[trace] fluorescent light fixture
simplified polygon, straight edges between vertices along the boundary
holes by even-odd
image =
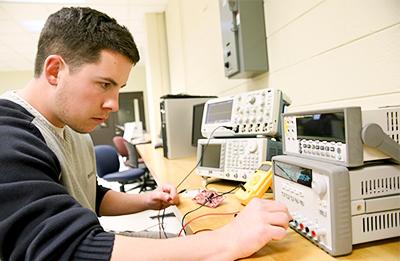
[[[86,3],[86,0],[0,0],[0,2],[10,3],[35,4],[41,4],[45,3],[50,4],[81,4]]]
[[[20,24],[28,31],[32,33],[37,33],[41,31],[45,23],[45,21],[41,20],[23,20],[25,21],[20,21]]]

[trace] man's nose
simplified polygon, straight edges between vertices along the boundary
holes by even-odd
[[[103,105],[104,108],[111,110],[111,112],[115,112],[119,110],[119,94],[117,93],[118,94],[114,94],[106,99]]]

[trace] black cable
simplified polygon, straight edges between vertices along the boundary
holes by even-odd
[[[208,189],[208,186],[211,184],[219,182],[217,181],[209,181],[211,182],[207,182],[205,186],[206,189]]]
[[[201,156],[199,160],[193,169],[180,181],[176,187],[176,188],[180,187],[180,186],[191,174],[199,165],[202,161],[204,153],[204,152],[209,144],[211,139],[212,138],[215,131],[219,128],[223,127],[225,126],[218,126],[212,131],[205,146],[204,147],[203,152],[202,150]]]
[[[192,173],[199,165],[202,161],[204,153],[204,152],[209,144],[211,139],[212,138],[215,131],[219,128],[223,127],[225,126],[218,126],[212,131],[204,148],[201,154],[201,156],[199,160],[196,164],[193,169],[191,169],[189,173],[180,181],[176,187],[177,190],[181,185]],[[161,222],[162,222],[159,227],[160,230],[162,227],[164,235],[166,236],[166,234],[164,230],[164,226],[163,221],[164,223],[164,218],[165,210],[162,215]],[[179,192],[182,192],[186,190],[187,189],[184,189]],[[160,232],[160,239],[161,237],[161,230]],[[183,218],[182,221],[183,223]]]
[[[236,189],[240,188],[242,188],[240,187],[244,185],[240,184],[239,185],[230,190],[226,192],[222,192],[222,193],[218,195],[221,196],[227,194],[229,194],[236,190]]]
[[[238,188],[242,188],[245,192],[246,190],[243,184],[241,183],[240,183],[236,186],[235,186],[233,190],[229,192],[230,191],[226,192],[220,192],[218,191],[216,192],[222,195],[228,194],[237,189]],[[215,183],[218,183],[218,181],[212,181],[214,182],[207,183],[205,187],[207,189],[208,189],[208,185]]]
[[[205,202],[205,203],[199,206],[192,210],[191,210],[185,214],[182,218],[181,223],[181,225],[185,233],[186,233],[185,229],[184,228],[184,220],[187,216],[188,215],[191,213],[192,213],[204,206],[205,206],[205,205],[208,201]]]
[[[163,210],[161,221],[161,227],[165,237],[167,239],[168,237],[165,231],[164,223],[165,213],[165,207]]]
[[[157,218],[159,230],[159,237],[161,240],[161,226],[160,215],[160,211],[162,210],[159,210],[158,213]]]
[[[164,234],[165,238],[168,238],[167,233],[166,235],[164,224],[165,213],[165,209],[164,207],[163,212],[161,216],[161,223],[160,220],[160,214],[161,208],[159,211],[157,216],[159,224],[159,236],[161,239],[161,229]],[[186,190],[187,189],[182,189],[182,190],[177,193],[179,194],[184,193]]]

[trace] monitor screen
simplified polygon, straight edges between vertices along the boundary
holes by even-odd
[[[303,117],[296,118],[297,132],[298,138],[303,139],[323,140],[330,141],[339,141],[345,143],[345,121],[343,112],[339,112],[335,113],[328,113],[307,115]]]
[[[220,168],[221,147],[221,144],[211,144],[205,145],[207,144],[202,144],[202,149],[201,147],[202,155],[200,165],[201,167],[214,168]]]
[[[197,140],[200,139],[205,138],[202,136],[201,129],[202,119],[203,115],[204,105],[206,103],[202,103],[193,106],[192,126],[192,133],[191,142],[192,146],[197,147]]]
[[[208,124],[219,123],[230,122],[231,120],[231,116],[233,103],[233,99],[230,100],[221,102],[213,103],[208,104],[207,110],[206,121],[204,121]]]

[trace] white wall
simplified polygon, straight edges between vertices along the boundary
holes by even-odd
[[[149,112],[149,116],[148,120],[150,127],[151,138],[153,143],[157,143],[158,136],[161,128],[160,110],[160,97],[170,92],[170,83],[168,63],[168,51],[165,27],[165,17],[164,13],[149,13],[145,15],[146,41],[146,59],[145,63],[146,67],[147,97],[147,109]]]
[[[171,86],[185,82],[185,92],[192,94],[222,95],[263,88],[278,88],[287,93],[292,100],[291,110],[318,107],[327,107],[351,105],[359,105],[364,108],[379,106],[400,104],[400,0],[264,0],[266,22],[267,42],[270,68],[269,72],[253,79],[241,80],[229,80],[224,78],[218,4],[218,0],[171,0],[166,12],[166,21],[170,62]]]
[[[138,66],[133,69],[126,88],[122,91],[144,91],[147,123],[154,119],[155,132],[159,132],[159,116],[157,99],[166,92],[224,96],[240,92],[264,88],[278,88],[286,92],[293,102],[289,110],[326,106],[358,105],[368,107],[400,104],[400,0],[264,0],[268,51],[270,68],[269,72],[252,79],[231,80],[224,77],[218,0],[169,0],[165,15],[167,46],[165,47],[162,39],[164,32],[163,16],[159,14],[147,16],[148,44],[150,57],[146,64],[146,68]],[[31,72],[0,72],[0,92],[10,89],[22,88],[31,77]],[[153,113],[149,114],[149,100],[153,101]],[[156,92],[147,92],[150,87],[155,88]],[[162,67],[160,72],[156,72],[157,67]],[[164,75],[168,70],[170,75]],[[166,58],[168,65],[164,64]]]
[[[184,52],[178,50],[182,50],[184,47],[184,43],[182,39],[182,30],[181,17],[179,5],[179,0],[170,0],[165,13],[165,22],[164,26],[168,28],[173,28],[173,33],[167,33],[166,35],[168,44],[167,46],[168,54],[174,54],[168,57],[168,63],[169,68],[173,68],[174,73],[170,73],[170,82],[173,83],[170,87],[170,93],[176,94],[180,93],[184,93],[186,90],[186,86]]]
[[[1,94],[9,90],[15,90],[23,88],[31,79],[33,76],[33,70],[31,71],[1,71],[0,74],[0,94]]]

